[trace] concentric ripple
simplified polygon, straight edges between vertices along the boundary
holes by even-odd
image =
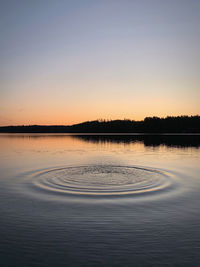
[[[48,192],[63,194],[103,196],[123,195],[134,194],[142,194],[150,192],[161,191],[172,186],[172,181],[166,173],[154,169],[129,166],[91,165],[93,166],[77,166],[60,168],[43,171],[38,173],[32,177],[31,181],[36,189],[42,189]]]

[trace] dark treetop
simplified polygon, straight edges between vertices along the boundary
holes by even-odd
[[[196,115],[197,116],[182,116],[161,118],[157,117],[146,117],[143,121],[123,120],[109,120],[111,121],[101,120],[89,121],[78,124],[70,125],[72,126],[56,125],[46,126],[42,125],[14,126],[6,126],[0,127],[0,132],[9,133],[200,133],[200,116]]]

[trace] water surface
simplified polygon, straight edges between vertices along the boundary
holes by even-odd
[[[0,265],[5,266],[199,266],[200,256],[200,232],[199,228],[200,214],[199,208],[200,204],[200,135],[180,135],[78,135],[56,134],[0,134],[0,205],[1,209],[0,226],[1,237],[0,250]]]

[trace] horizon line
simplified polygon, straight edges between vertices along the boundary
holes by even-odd
[[[122,121],[140,122],[144,122],[146,118],[155,119],[160,119],[175,118],[186,117],[190,118],[194,117],[198,117],[200,116],[199,114],[193,115],[188,115],[184,114],[184,115],[173,116],[171,115],[162,117],[156,116],[147,116],[142,120],[137,120],[125,118],[123,119],[100,119],[84,121],[81,122],[68,125],[69,124],[27,124],[9,125],[0,125],[1,128],[6,127],[22,127],[39,126],[47,126],[45,127],[52,126],[56,127],[58,126],[65,127],[69,127],[86,123],[97,122],[101,123],[104,122]]]

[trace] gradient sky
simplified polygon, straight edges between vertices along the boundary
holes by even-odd
[[[121,119],[126,118],[140,120],[147,116],[188,115],[200,114],[200,4],[199,0],[95,0],[33,0],[0,0],[0,125],[33,124],[71,124],[93,119]]]

